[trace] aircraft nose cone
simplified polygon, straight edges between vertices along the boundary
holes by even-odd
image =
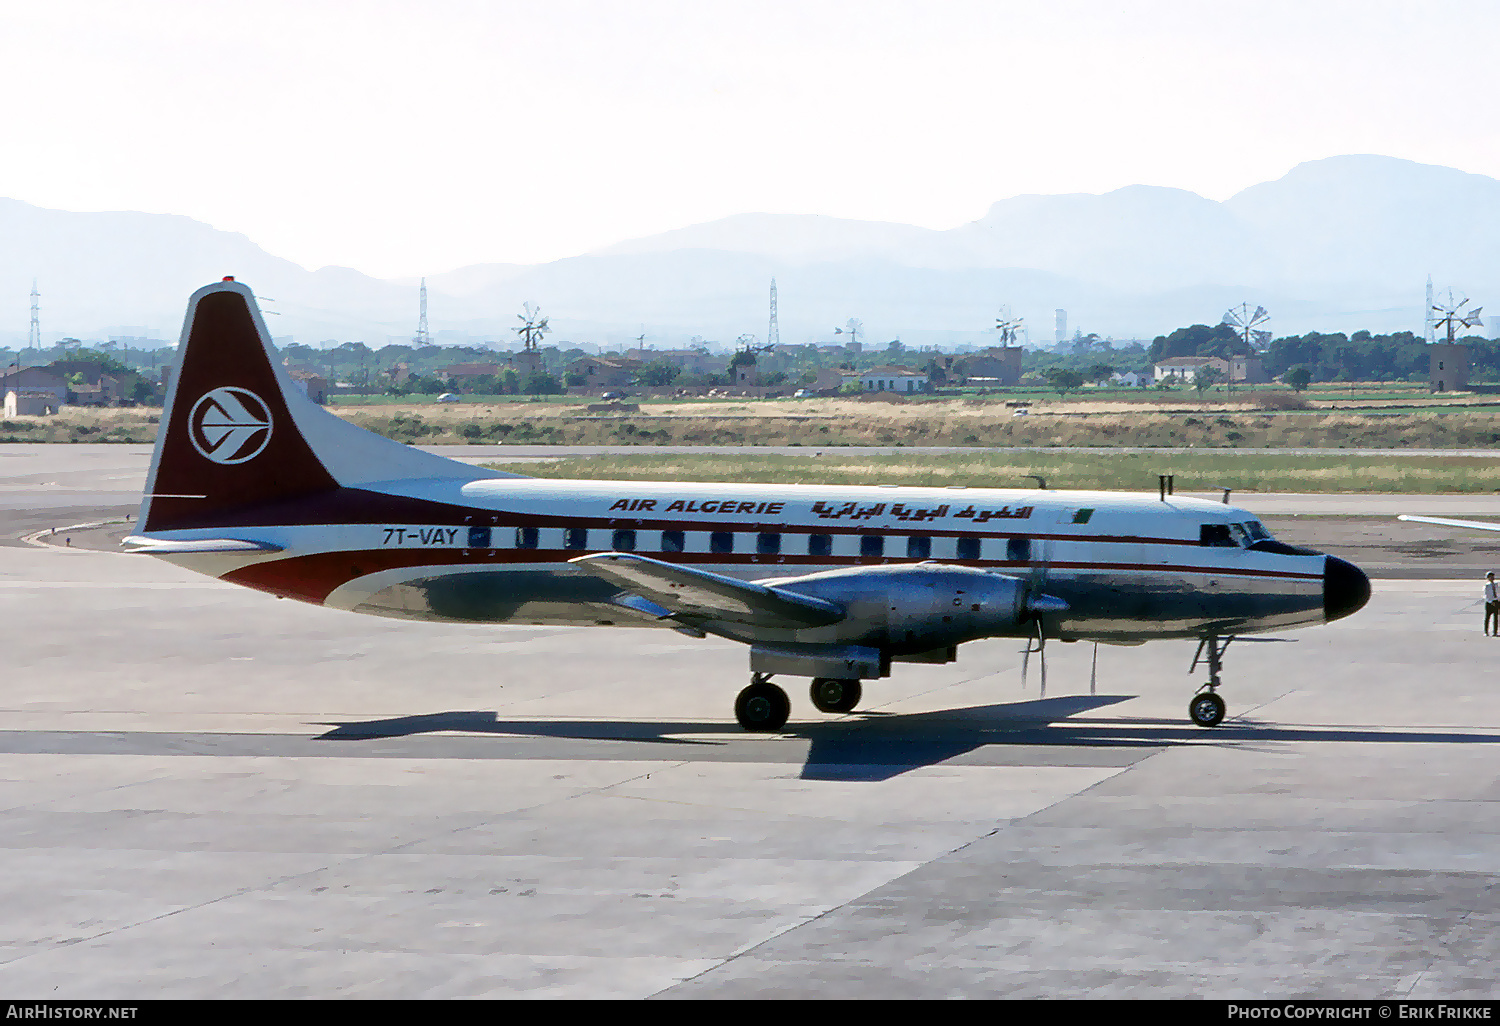
[[[1371,588],[1368,576],[1352,563],[1333,556],[1325,556],[1324,599],[1325,621],[1332,621],[1350,615],[1363,607],[1371,596]]]

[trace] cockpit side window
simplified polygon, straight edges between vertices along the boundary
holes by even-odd
[[[1231,535],[1230,525],[1226,524],[1201,524],[1199,546],[1212,547],[1239,547]]]

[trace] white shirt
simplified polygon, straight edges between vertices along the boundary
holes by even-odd
[[[1489,581],[1484,588],[1484,601],[1488,603],[1500,601],[1500,585],[1493,581]]]

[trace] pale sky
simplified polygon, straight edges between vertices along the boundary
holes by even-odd
[[[982,216],[992,202],[1021,193],[1101,192],[1136,183],[1181,187],[1218,200],[1312,158],[1374,152],[1500,177],[1500,4],[1489,2],[1058,0],[921,2],[588,0],[258,0],[254,3],[0,1],[0,195],[55,209],[177,212],[247,236],[271,252],[312,268],[335,263],[385,277],[432,274],[479,262],[536,263],[723,216],[754,211],[829,215],[949,228]]]

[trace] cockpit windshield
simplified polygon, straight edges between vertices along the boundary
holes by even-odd
[[[1261,542],[1273,541],[1271,536],[1258,521],[1224,524],[1203,524],[1200,529],[1200,545],[1213,547],[1231,547],[1250,548]]]

